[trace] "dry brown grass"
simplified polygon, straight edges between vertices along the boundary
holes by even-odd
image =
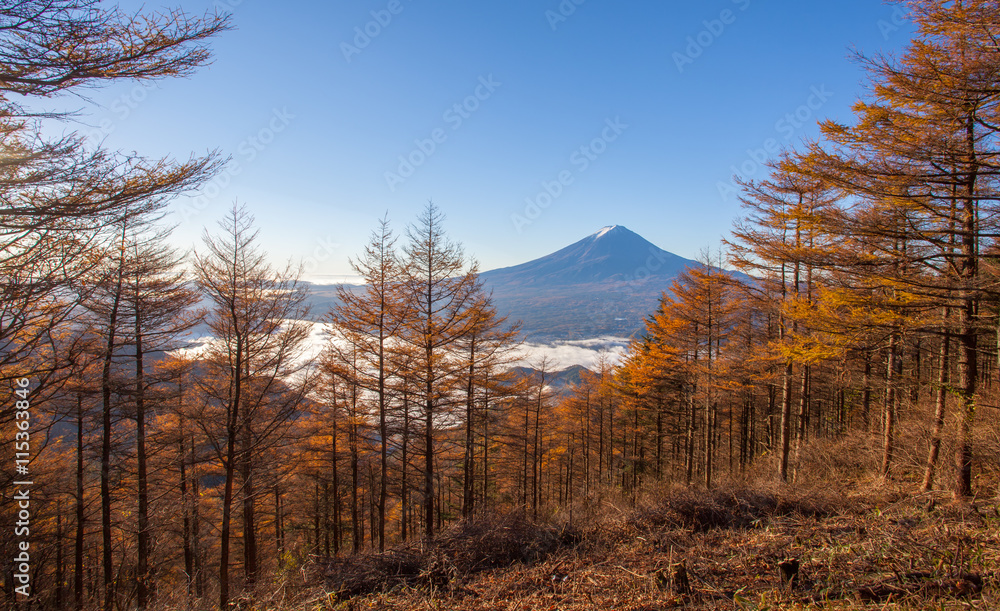
[[[536,524],[517,515],[497,516],[451,529],[426,548],[402,547],[384,555],[362,555],[315,567],[312,589],[295,608],[322,610],[372,609],[535,610],[617,609],[630,611],[681,608],[702,609],[1000,609],[997,585],[1000,556],[1000,511],[993,502],[955,503],[940,495],[907,496],[875,488],[850,498],[825,489],[803,491],[782,487],[726,487],[708,492],[688,489],[664,490],[639,502],[637,508],[608,507],[570,528],[556,524]],[[801,565],[798,582],[789,589],[778,578],[777,564],[791,557]],[[688,594],[675,593],[670,583],[670,566],[685,562],[691,587]]]

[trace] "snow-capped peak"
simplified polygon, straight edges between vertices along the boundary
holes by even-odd
[[[613,225],[611,226],[607,226],[602,229],[597,233],[595,234],[594,238],[599,238],[605,235],[619,226]]]

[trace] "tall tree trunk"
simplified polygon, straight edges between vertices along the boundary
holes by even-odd
[[[341,523],[341,510],[339,476],[338,453],[338,436],[337,413],[336,398],[334,398],[332,421],[331,448],[331,461],[332,483],[334,502],[333,520],[334,522],[333,551],[335,555],[339,554],[341,546],[341,538],[342,534]]]
[[[489,452],[490,444],[489,411],[490,400],[489,391],[489,382],[484,380],[483,429],[483,447],[481,501],[484,508],[489,506],[488,488],[490,480],[489,474],[490,472],[490,456]]]
[[[86,519],[85,512],[84,460],[83,419],[82,394],[77,393],[77,450],[76,457],[77,461],[76,468],[76,519],[74,571],[74,606],[77,611],[82,611],[83,605],[85,524]]]
[[[274,501],[274,512],[275,516],[274,521],[275,540],[276,550],[276,563],[279,570],[283,569],[284,565],[285,544],[284,543],[284,518],[282,502],[282,497],[278,482],[273,484],[272,490]]]
[[[243,441],[244,447],[241,453],[241,474],[243,494],[242,510],[243,528],[244,579],[246,588],[252,591],[256,585],[258,573],[258,561],[255,504],[255,488],[253,462],[253,432],[248,411],[243,433]]]
[[[523,402],[524,406],[524,422],[522,434],[523,443],[521,477],[521,506],[522,512],[526,514],[528,509],[528,499],[529,495],[528,488],[529,479],[528,472],[529,441],[530,423],[530,404],[526,398]]]
[[[780,422],[780,438],[779,477],[782,482],[787,482],[791,435],[791,415],[793,364],[791,360],[786,360],[782,380],[782,392]]]
[[[385,342],[385,326],[384,319],[387,307],[384,297],[386,291],[384,284],[381,291],[382,299],[380,305],[380,321],[378,327],[379,337],[378,360],[378,382],[377,391],[378,397],[380,449],[380,464],[379,493],[377,505],[378,514],[377,518],[378,528],[377,534],[379,551],[385,552],[386,526],[386,507],[388,492],[388,422],[387,413],[388,407],[386,387]]]
[[[114,567],[113,563],[112,546],[111,495],[110,483],[112,428],[112,411],[111,398],[112,392],[111,371],[116,345],[116,334],[123,281],[124,254],[118,268],[115,291],[109,317],[108,331],[101,378],[102,402],[101,493],[102,535],[102,549],[104,600],[103,605],[104,611],[112,611],[115,601]],[[124,253],[124,232],[122,238],[122,253]]]
[[[543,399],[543,393],[545,385],[545,373],[542,372],[535,403],[534,418],[532,465],[532,511],[533,519],[537,519],[538,515],[539,499],[541,492],[541,451],[540,416]]]
[[[351,494],[352,544],[352,550],[355,555],[360,552],[363,536],[363,529],[359,507],[359,460],[357,424],[355,420],[356,416],[352,413],[351,420],[349,424],[349,440],[351,479],[352,490]],[[357,408],[352,407],[352,412]]]
[[[205,574],[203,570],[204,560],[200,540],[200,483],[196,460],[196,453],[195,440],[192,433],[189,446],[191,458],[190,462],[191,468],[190,480],[191,484],[191,540],[194,569],[195,596],[199,599],[204,597]]]
[[[63,543],[63,532],[62,513],[57,513],[56,534],[56,568],[54,601],[56,609],[63,609],[63,600],[65,580],[64,570]]]
[[[224,463],[224,487],[220,541],[220,564],[219,569],[220,609],[226,609],[229,601],[230,589],[229,574],[233,493],[236,465],[236,446],[239,430],[243,372],[243,338],[237,334],[235,360],[231,370],[233,374],[233,391],[230,401],[226,431],[226,453]],[[240,320],[235,311],[235,305],[231,305],[231,315],[233,320]]]
[[[179,422],[180,435],[179,448],[180,491],[182,515],[183,551],[187,591],[187,601],[186,608],[190,608],[194,590],[194,556],[192,546],[192,538],[190,518],[192,501],[188,489],[188,481],[184,418],[180,415]]]
[[[424,393],[425,391],[424,464],[424,512],[425,536],[428,541],[432,539],[435,531],[434,510],[435,506],[434,489],[434,393],[433,383],[434,371],[433,350],[430,344],[427,344],[425,352],[426,364]],[[428,304],[433,303],[432,296],[428,293]],[[428,321],[428,328],[433,328],[433,321]]]
[[[880,472],[883,477],[888,477],[894,457],[895,443],[895,425],[898,395],[898,382],[897,378],[899,365],[898,346],[899,339],[898,334],[892,333],[887,353],[886,388],[883,416],[883,454]]]
[[[403,401],[403,424],[401,444],[400,504],[401,504],[400,527],[400,539],[405,542],[408,536],[408,528],[409,494],[407,476],[409,456],[408,458],[408,451],[410,428],[410,416],[409,395],[405,387],[407,382],[404,378]]]
[[[696,409],[695,393],[696,395],[696,388],[692,383],[688,390],[688,405],[686,423],[686,427],[685,448],[686,452],[685,459],[685,482],[687,486],[691,486],[693,482],[695,459],[695,449]]]
[[[969,171],[965,182],[962,202],[960,236],[961,286],[960,330],[957,338],[959,350],[959,412],[960,416],[955,460],[956,468],[955,495],[961,498],[971,496],[973,454],[972,443],[972,428],[976,409],[978,372],[977,337],[975,323],[978,302],[974,292],[977,288],[979,247],[978,240],[978,206],[977,191],[978,167],[975,126],[976,118],[970,113],[966,118],[966,136]]]
[[[977,378],[977,339],[973,323],[974,302],[970,299],[966,301],[961,310],[961,324],[958,338],[959,350],[959,426],[955,462],[956,468],[955,495],[964,498],[972,495],[971,478],[973,457],[972,446],[972,428],[976,406]]]
[[[222,520],[220,538],[220,609],[227,608],[230,593],[229,570],[229,564],[233,494],[233,487],[235,476],[235,462],[236,458],[235,445],[235,431],[230,430],[227,434],[227,447],[224,471],[224,490],[222,512]]]
[[[145,394],[144,361],[139,295],[136,293],[135,324],[135,396],[136,418],[136,445],[138,504],[137,520],[138,524],[137,559],[137,610],[144,611],[148,605],[150,584],[149,565],[150,539],[148,513],[148,484],[145,421]]]
[[[465,442],[465,449],[463,479],[463,493],[462,516],[467,519],[472,516],[474,509],[474,482],[475,478],[474,461],[474,380],[475,375],[476,343],[475,332],[470,339],[470,347],[468,375],[466,386]]]
[[[949,308],[945,307],[942,313],[942,328],[944,332],[941,339],[938,367],[938,375],[935,410],[932,428],[931,440],[922,488],[926,492],[932,489],[939,456],[947,408],[947,401],[949,377],[948,375],[950,344],[950,335],[948,328]]]
[[[871,432],[871,396],[872,392],[871,385],[871,352],[867,350],[864,353],[865,363],[863,377],[862,402],[862,422],[865,432]]]

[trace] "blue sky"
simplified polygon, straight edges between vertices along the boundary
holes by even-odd
[[[912,31],[892,6],[876,0],[809,1],[715,0],[698,2],[579,0],[341,0],[334,2],[235,0],[178,0],[172,4],[194,14],[217,9],[232,13],[235,28],[214,40],[215,62],[192,77],[143,86],[129,83],[91,92],[80,130],[102,138],[109,147],[150,156],[188,157],[214,148],[233,158],[227,170],[195,198],[180,199],[173,205],[176,243],[189,248],[238,200],[248,205],[261,227],[261,242],[277,262],[304,260],[308,276],[348,273],[347,258],[359,252],[377,221],[386,211],[399,233],[431,199],[447,214],[446,231],[487,269],[515,264],[552,252],[609,224],[625,225],[665,249],[692,259],[725,235],[740,212],[736,197],[724,192],[735,167],[758,179],[764,149],[791,145],[816,134],[816,118],[850,119],[850,105],[862,94],[863,72],[849,57],[852,46],[868,53],[901,49]],[[123,9],[139,9],[139,2],[122,2]]]

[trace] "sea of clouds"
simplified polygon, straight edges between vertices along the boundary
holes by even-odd
[[[629,342],[627,338],[608,336],[603,337],[542,343],[525,342],[518,347],[515,352],[519,365],[532,366],[541,362],[543,358],[547,360],[548,370],[557,371],[579,365],[595,371],[602,359],[611,365],[616,365],[621,361]],[[321,322],[309,322],[310,328],[309,335],[302,349],[300,359],[309,360],[317,358],[331,339],[325,324]],[[210,336],[204,336],[191,341],[188,346],[174,352],[195,357],[204,351],[214,338]]]

